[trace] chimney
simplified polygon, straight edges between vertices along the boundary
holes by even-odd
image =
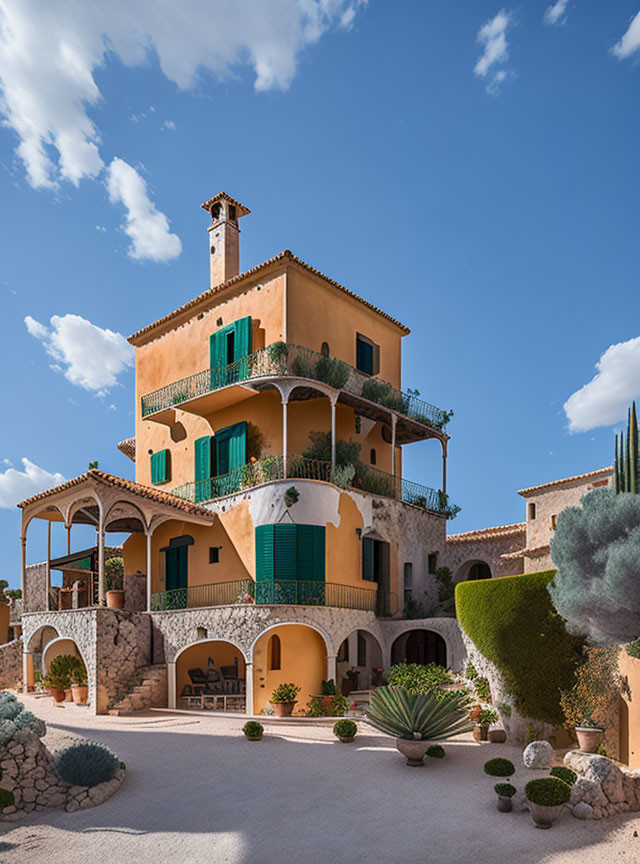
[[[211,224],[208,228],[209,238],[210,268],[210,288],[215,287],[239,274],[239,232],[238,221],[241,217],[250,213],[249,209],[222,191],[215,196],[200,206],[211,214]]]

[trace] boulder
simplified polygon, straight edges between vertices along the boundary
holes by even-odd
[[[553,747],[546,741],[533,741],[525,749],[523,753],[523,761],[526,768],[533,769],[547,770],[551,768],[553,757]]]
[[[593,811],[592,806],[583,801],[576,804],[573,808],[572,813],[575,818],[583,820],[590,819],[592,815]]]

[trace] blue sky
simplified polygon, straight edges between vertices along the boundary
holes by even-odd
[[[475,0],[454,3],[326,0],[305,5],[317,15],[306,17],[298,0],[245,0],[235,5],[199,0],[181,4],[182,20],[168,2],[86,4],[70,10],[67,4],[0,0],[0,69],[5,127],[0,129],[0,351],[5,412],[0,432],[0,538],[3,550],[2,578],[19,583],[19,515],[14,502],[56,480],[80,475],[95,458],[104,470],[133,478],[133,465],[116,450],[116,442],[133,434],[133,374],[123,338],[208,288],[207,219],[199,203],[223,188],[254,211],[243,222],[241,266],[244,270],[286,248],[408,324],[414,332],[405,339],[403,383],[432,403],[456,412],[450,428],[449,492],[463,510],[449,529],[459,531],[523,519],[519,488],[610,464],[615,431],[631,399],[640,395],[640,344],[637,291],[639,88],[640,2],[526,2],[513,7]],[[435,441],[405,447],[404,476],[427,485],[439,486],[439,456]],[[28,560],[42,559],[44,530],[31,526]],[[64,552],[63,530],[54,537],[54,552]],[[92,538],[78,530],[76,548]]]

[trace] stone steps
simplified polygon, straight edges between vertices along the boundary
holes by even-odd
[[[167,669],[166,665],[145,666],[138,670],[137,681],[126,696],[121,699],[114,707],[109,710],[109,714],[115,716],[142,710],[151,707],[166,707],[167,701]]]

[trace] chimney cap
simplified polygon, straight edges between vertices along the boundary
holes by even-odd
[[[233,198],[223,191],[201,204],[201,208],[209,212],[212,210],[213,205],[223,200],[236,207],[237,211],[237,217],[239,218],[250,213],[250,209]]]

